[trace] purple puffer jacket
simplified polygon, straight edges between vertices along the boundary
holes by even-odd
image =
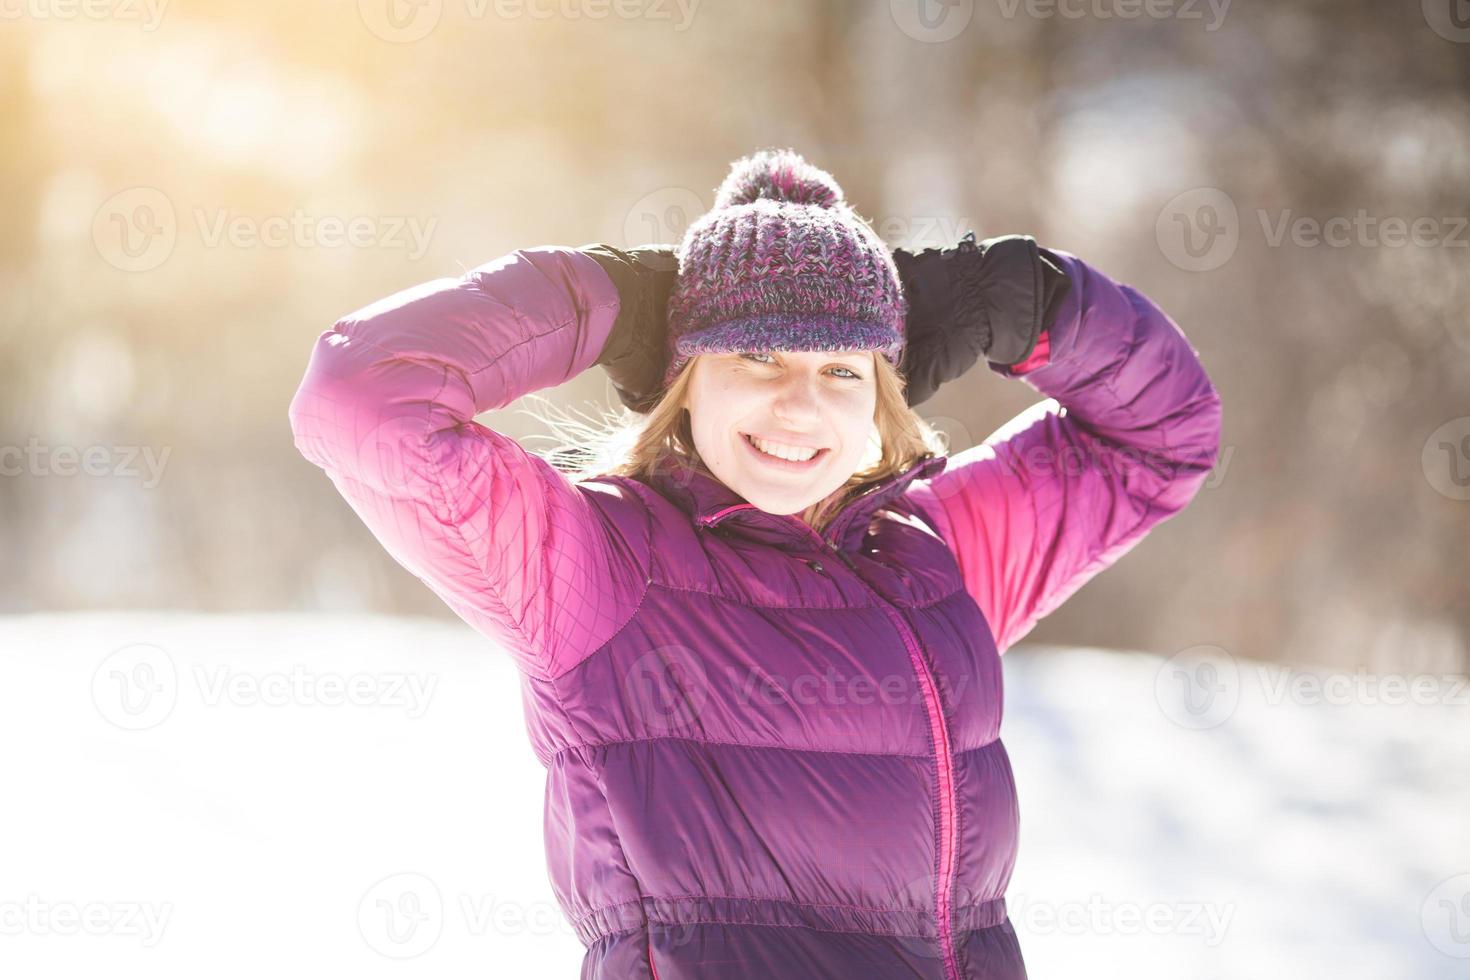
[[[531,745],[546,769],[545,844],[555,895],[586,947],[583,980],[819,980],[1008,980],[1026,975],[1004,899],[1017,848],[1018,810],[1012,772],[999,736],[1002,713],[1001,651],[1193,497],[1217,459],[1220,400],[1183,332],[1146,297],[1061,251],[1073,288],[1027,363],[991,371],[1021,378],[1046,397],[979,446],[922,462],[852,501],[822,536],[795,517],[763,512],[708,475],[674,471],[648,484],[620,476],[573,481],[473,416],[574,377],[596,361],[618,312],[618,294],[595,260],[567,247],[519,249],[463,274],[406,289],[343,318],[319,338],[289,414],[296,441],[394,557],[519,665]]]

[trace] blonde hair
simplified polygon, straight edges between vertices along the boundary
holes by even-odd
[[[646,416],[625,409],[593,427],[566,417],[551,417],[556,410],[547,400],[548,414],[529,413],[552,428],[557,446],[543,457],[575,481],[603,475],[623,475],[648,483],[657,472],[688,465],[714,476],[699,456],[694,443],[687,403],[695,356],[684,365]],[[818,503],[809,523],[819,534],[844,505],[872,485],[904,471],[924,458],[947,452],[944,435],[933,428],[906,403],[903,378],[887,359],[875,354],[876,404],[874,414],[877,458],[868,466],[861,466],[842,485]]]

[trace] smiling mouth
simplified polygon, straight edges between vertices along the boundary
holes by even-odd
[[[742,441],[749,447],[753,454],[764,462],[786,469],[795,470],[809,469],[824,457],[830,450],[827,446],[818,450],[809,458],[804,460],[792,460],[766,452],[757,446],[750,434],[741,432]]]

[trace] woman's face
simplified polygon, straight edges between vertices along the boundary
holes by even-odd
[[[698,355],[694,360],[687,399],[696,451],[716,477],[750,503],[773,514],[803,514],[847,481],[857,469],[875,434],[876,381],[873,351],[779,351]],[[766,449],[794,457],[794,461],[767,454],[750,439],[760,440]]]

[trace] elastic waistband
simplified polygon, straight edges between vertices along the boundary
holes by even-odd
[[[646,897],[593,910],[573,920],[573,926],[584,945],[589,947],[607,936],[638,931],[656,925],[676,928],[711,923],[746,925],[796,926],[826,931],[902,936],[938,939],[937,925],[931,913],[923,910],[877,909],[840,905],[814,905],[767,899],[690,897],[672,898]],[[993,927],[1008,921],[1004,897],[958,905],[954,909],[954,932],[960,932]]]

